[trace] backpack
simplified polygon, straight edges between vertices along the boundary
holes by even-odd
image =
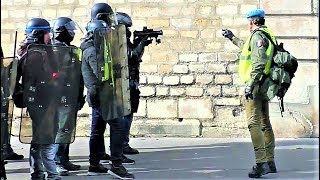
[[[278,44],[277,42],[273,42],[269,34],[264,31],[261,31],[270,41],[274,46],[274,52],[273,56],[269,75],[263,77],[263,79],[261,82],[260,89],[265,98],[269,101],[275,97],[277,97],[280,103],[279,105],[280,107],[281,117],[284,110],[283,99],[290,86],[292,82],[292,78],[295,77],[295,73],[298,67],[298,62],[296,58],[283,48],[283,43]]]

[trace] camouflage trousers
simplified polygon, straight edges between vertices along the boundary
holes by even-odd
[[[270,121],[269,116],[269,106],[268,102],[257,98],[252,100],[243,100],[245,108],[247,122],[250,133],[255,154],[256,163],[266,162],[269,161],[273,161],[274,159],[275,140],[274,135]]]

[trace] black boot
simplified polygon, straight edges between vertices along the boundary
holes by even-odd
[[[7,179],[6,174],[5,166],[6,162],[2,161],[1,162],[1,180],[6,180]]]
[[[265,163],[257,163],[257,164],[253,166],[252,171],[248,173],[249,178],[257,178],[261,177],[261,176],[269,173],[270,171],[269,166],[267,162],[263,162]]]
[[[101,175],[108,174],[108,169],[101,164],[97,164],[99,165],[91,165],[89,166],[88,175],[91,176]]]
[[[106,153],[101,157],[100,162],[103,163],[109,163],[109,162],[111,159],[111,157],[107,154]]]
[[[128,172],[125,167],[121,166],[123,165],[114,166],[116,165],[111,165],[111,169],[108,172],[108,173],[116,178],[121,179],[134,179],[134,175],[133,175],[129,173]]]
[[[69,171],[74,171],[82,169],[81,168],[81,166],[79,165],[74,164],[69,161],[69,162],[62,164],[63,168],[64,168]]]
[[[268,161],[269,169],[270,169],[270,173],[277,173],[277,171],[276,166],[274,161]]]
[[[129,158],[124,155],[123,154],[123,159],[122,164],[132,165],[135,164],[135,161]]]
[[[139,154],[139,151],[138,150],[133,148],[128,145],[129,146],[125,146],[123,149],[123,154],[131,155],[135,154]]]

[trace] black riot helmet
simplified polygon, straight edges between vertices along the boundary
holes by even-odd
[[[116,16],[117,18],[118,24],[122,24],[126,26],[127,27],[131,27],[132,25],[132,21],[131,17],[127,14],[123,12],[116,12]]]
[[[111,7],[106,3],[96,3],[91,9],[91,19],[102,20],[106,22],[110,25],[111,25],[110,22],[110,16],[114,15],[113,14],[113,11]]]
[[[27,36],[28,41],[33,42],[44,43],[43,40],[44,34],[49,33],[51,28],[50,27],[50,23],[46,20],[42,18],[31,18],[27,23],[25,29],[25,33]]]
[[[111,32],[111,29],[105,21],[101,20],[96,20],[94,19],[90,21],[85,28],[87,32],[87,33],[84,39],[90,39],[94,38],[94,33],[97,32],[100,34],[101,33],[107,34]]]
[[[69,45],[74,38],[75,34],[75,30],[77,30],[76,25],[76,23],[71,19],[67,17],[60,17],[58,18],[52,22],[51,26],[54,38],[55,39],[61,42],[63,42]]]
[[[133,26],[132,25],[132,21],[131,17],[127,14],[123,12],[116,12],[116,16],[118,24],[122,24],[125,25],[126,29],[126,36],[129,40],[131,36],[131,30],[130,32],[129,27]]]
[[[102,20],[91,20],[86,27],[87,32],[93,32],[98,29],[102,31],[103,30],[107,31],[106,32],[111,30],[107,23]]]

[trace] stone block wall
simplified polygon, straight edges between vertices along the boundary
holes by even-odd
[[[291,88],[285,98],[285,106],[286,110],[283,119],[280,115],[276,99],[270,103],[270,116],[277,137],[318,137],[319,117],[318,40],[318,0],[186,0],[111,0],[107,1],[97,0],[1,0],[1,44],[7,57],[13,55],[14,30],[18,28],[18,42],[24,38],[23,31],[27,20],[32,17],[43,17],[49,19],[53,19],[59,16],[68,16],[75,20],[83,30],[90,18],[90,9],[95,2],[108,2],[114,9],[128,13],[133,18],[133,25],[132,30],[141,30],[143,26],[156,29],[162,29],[164,33],[161,44],[157,45],[153,44],[146,48],[141,67],[141,100],[139,110],[135,115],[132,134],[139,136],[157,135],[166,136],[178,136],[227,137],[248,137],[248,131],[239,95],[243,91],[237,73],[237,55],[240,50],[230,42],[221,36],[221,28],[230,28],[235,35],[244,39],[250,35],[244,15],[251,9],[259,7],[267,12],[266,23],[274,32],[289,51],[299,59],[299,68]],[[86,106],[79,112],[78,136],[87,136],[90,131],[90,108]],[[82,35],[80,30],[75,39],[74,44],[79,46]],[[17,117],[20,110],[16,109]],[[14,122],[18,127],[19,121]]]

